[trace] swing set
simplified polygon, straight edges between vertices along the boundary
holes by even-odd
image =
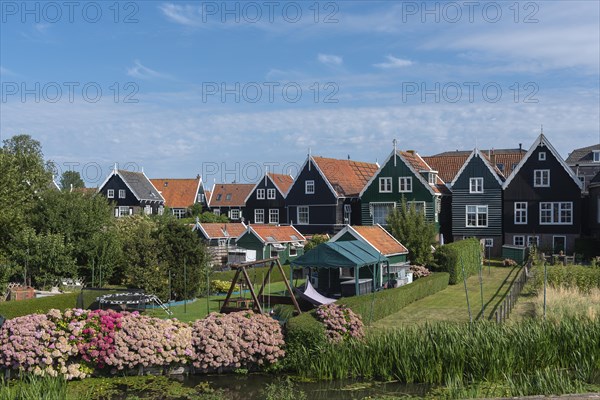
[[[225,313],[248,310],[263,314],[264,305],[267,304],[269,308],[271,304],[285,304],[294,306],[299,315],[301,312],[299,305],[293,294],[292,288],[280,263],[278,257],[260,260],[230,266],[236,271],[230,287],[221,307],[220,312]],[[289,295],[290,296],[272,295],[270,292],[270,284],[269,287],[269,294],[265,296],[263,293],[265,288],[270,282],[271,272],[276,265],[282,276]],[[269,263],[269,267],[257,295],[248,273],[248,269],[261,265],[267,265]],[[231,298],[236,286],[240,280],[240,296],[237,298]],[[247,286],[251,296],[251,300],[242,295],[243,291],[243,286]],[[242,277],[244,281],[241,281]]]

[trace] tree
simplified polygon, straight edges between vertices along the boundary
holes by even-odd
[[[169,220],[159,224],[157,236],[160,249],[159,260],[162,269],[166,270],[171,282],[171,297],[177,300],[190,299],[207,290],[206,281],[206,276],[210,268],[208,261],[209,259],[206,248],[191,229],[186,225],[177,220]]]
[[[405,198],[403,198],[399,209],[395,209],[388,215],[387,222],[393,236],[405,246],[409,251],[408,258],[414,264],[425,265],[429,265],[433,259],[431,249],[431,245],[435,243],[436,229],[433,223],[428,222],[425,217],[424,212],[418,211],[414,205],[408,206]]]
[[[305,253],[322,243],[324,243],[328,241],[328,236],[326,235],[321,235],[317,234],[315,235],[314,235],[309,239],[305,245],[304,250]]]
[[[60,186],[63,191],[65,190],[69,191],[72,187],[74,189],[81,188],[85,188],[85,184],[80,175],[79,171],[66,171],[61,175],[60,182]]]

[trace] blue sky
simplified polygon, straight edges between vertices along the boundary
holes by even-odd
[[[600,3],[596,1],[477,2],[221,2],[118,2],[75,2],[71,10],[61,2],[1,2],[0,79],[2,84],[0,131],[2,139],[25,132],[42,142],[45,154],[63,170],[73,168],[82,172],[89,186],[99,185],[113,164],[144,170],[151,177],[190,177],[203,172],[206,181],[253,181],[257,165],[272,164],[278,173],[302,164],[310,147],[313,154],[366,161],[385,160],[396,137],[401,149],[414,149],[424,156],[455,149],[488,148],[529,147],[544,125],[544,131],[563,156],[574,149],[600,142]]]

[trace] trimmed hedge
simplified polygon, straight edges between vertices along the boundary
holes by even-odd
[[[449,273],[441,272],[417,280],[410,284],[398,288],[385,290],[371,294],[340,299],[337,303],[346,305],[359,315],[365,323],[371,323],[395,313],[413,302],[426,297],[447,288],[449,279]],[[327,343],[325,328],[316,318],[314,310],[288,320],[286,327],[286,365],[301,365],[317,352],[321,346]]]
[[[553,287],[576,288],[586,293],[595,288],[600,290],[600,268],[596,267],[576,266],[558,266],[547,266],[547,273],[548,285]],[[543,287],[544,273],[543,267],[537,267],[535,282],[538,288]]]
[[[256,277],[256,283],[262,283],[263,276],[266,276],[267,271],[269,267],[256,267],[254,268],[248,268],[247,271],[250,278],[253,284]],[[235,274],[236,270],[230,270],[228,271],[212,272],[210,280],[220,280],[227,281],[231,282]],[[280,282],[284,280],[278,268],[275,266],[271,274],[270,281],[273,282]],[[288,279],[290,275],[290,265],[281,265]]]
[[[47,297],[16,301],[0,302],[0,315],[4,316],[6,319],[10,319],[36,313],[45,313],[52,309],[57,309],[62,310],[76,307],[77,298],[80,292],[73,292]]]
[[[478,272],[481,264],[481,250],[479,240],[471,238],[440,246],[434,253],[435,263],[433,270],[440,272],[448,272],[450,275],[449,284],[453,285],[463,281],[463,277],[462,264],[464,263],[466,278]]]

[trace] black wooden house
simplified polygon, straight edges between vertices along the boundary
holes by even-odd
[[[244,216],[246,221],[251,224],[287,224],[287,214],[285,201],[286,195],[293,182],[293,178],[290,175],[267,173],[254,187],[245,200]]]

